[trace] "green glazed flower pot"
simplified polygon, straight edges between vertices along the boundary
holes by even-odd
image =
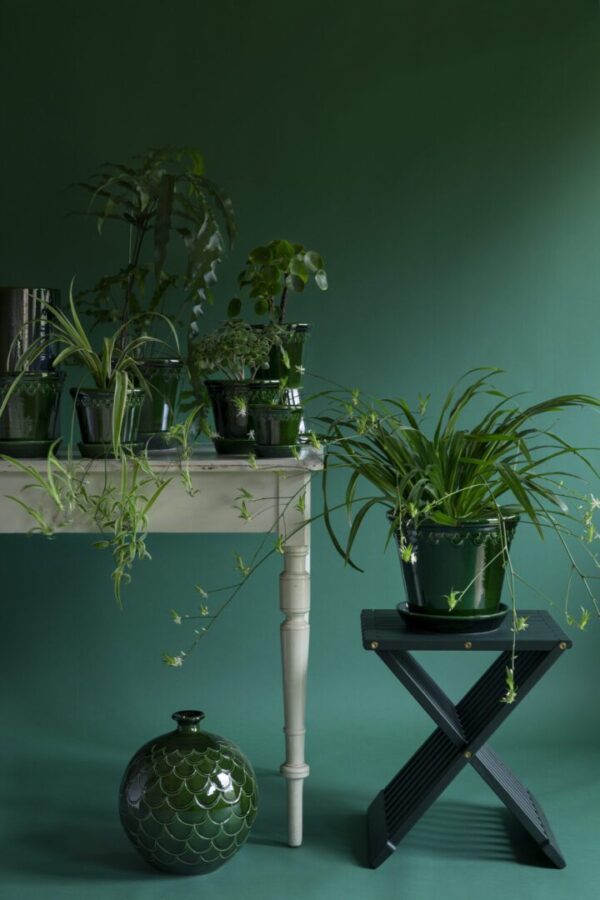
[[[114,402],[114,393],[110,391],[91,389],[71,388],[70,392],[75,401],[77,415],[81,433],[83,445],[104,445],[109,448],[112,444],[112,414]],[[137,440],[138,426],[141,408],[144,398],[144,391],[139,388],[130,388],[121,430],[121,443],[130,444]]]
[[[274,396],[279,386],[278,381],[236,381],[211,379],[204,382],[210,398],[213,412],[215,429],[217,436],[213,439],[216,451],[222,454],[239,454],[248,453],[253,449],[254,443],[248,436],[251,429],[249,418],[249,408],[252,403]]]
[[[147,358],[139,361],[139,367],[150,393],[146,393],[141,409],[138,432],[138,440],[144,443],[150,449],[167,449],[171,446],[168,433],[173,424],[183,366],[182,360],[175,358]]]
[[[47,446],[56,439],[60,398],[65,374],[57,372],[26,372],[22,376],[0,420],[0,440],[4,443],[20,442],[32,446],[39,444],[40,455],[47,455]],[[0,403],[17,375],[13,374],[0,375]],[[7,446],[3,452],[11,453],[11,449]]]
[[[303,413],[302,407],[298,406],[261,404],[251,403],[249,409],[250,428],[254,433],[254,439],[257,445],[266,446],[291,446],[296,444]]]
[[[402,528],[405,544],[411,545],[414,561],[406,562],[401,560],[409,611],[420,614],[457,619],[463,617],[473,618],[489,616],[499,611],[505,570],[505,562],[500,519],[492,518],[485,521],[449,526],[424,521],[416,527],[410,522],[403,523]],[[509,550],[519,519],[518,515],[511,514],[503,517],[507,547]],[[449,608],[448,598],[453,590],[461,597],[453,610]],[[396,537],[399,543],[400,536],[397,532]]]
[[[267,379],[285,380],[288,388],[298,388],[302,386],[303,368],[303,363],[305,355],[305,344],[311,330],[311,324],[290,323],[283,326],[289,331],[283,342],[283,347],[289,358],[289,369],[284,363],[280,347],[276,345],[271,348],[268,368],[262,369],[261,374]],[[254,327],[265,327],[260,325]]]
[[[257,813],[257,786],[253,767],[237,746],[217,735],[202,731],[199,724],[205,714],[197,711],[182,711],[172,715],[179,725],[177,729],[148,742],[133,757],[124,773],[119,792],[119,812],[125,832],[143,858],[158,870],[175,874],[208,874],[230,860],[247,839]]]
[[[45,304],[60,305],[60,293],[57,289],[49,288],[14,287],[0,287],[0,373],[9,373],[15,369],[19,358],[36,340],[48,338],[50,332],[49,316]],[[30,366],[31,371],[51,372],[57,348],[51,344],[45,348]]]

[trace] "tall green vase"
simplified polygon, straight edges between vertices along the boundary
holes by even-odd
[[[187,710],[173,713],[178,729],[147,742],[134,756],[124,774],[119,793],[119,808],[122,824],[130,840],[145,860],[159,870],[175,874],[208,874],[231,859],[247,839],[257,812],[257,784],[252,766],[236,745],[219,736],[201,730],[202,711]]]

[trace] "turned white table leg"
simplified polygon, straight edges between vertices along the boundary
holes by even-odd
[[[310,580],[309,567],[309,546],[287,546],[284,555],[284,569],[280,577],[280,605],[285,618],[281,626],[281,637],[284,693],[284,727],[286,750],[286,760],[280,770],[287,781],[288,803],[288,844],[293,847],[301,845],[303,829],[303,780],[309,775],[309,768],[304,759],[305,735],[305,708],[309,645]]]

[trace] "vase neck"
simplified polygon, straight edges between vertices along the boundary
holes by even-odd
[[[177,723],[179,732],[192,733],[196,733],[200,732],[200,723],[205,714],[203,712],[195,710],[183,710],[174,713],[172,717]]]

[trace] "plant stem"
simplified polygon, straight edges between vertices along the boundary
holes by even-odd
[[[288,277],[288,273],[285,273],[284,278],[284,287],[281,295],[280,302],[278,310],[278,324],[283,324],[286,307],[288,288],[286,283],[285,285],[285,280]]]

